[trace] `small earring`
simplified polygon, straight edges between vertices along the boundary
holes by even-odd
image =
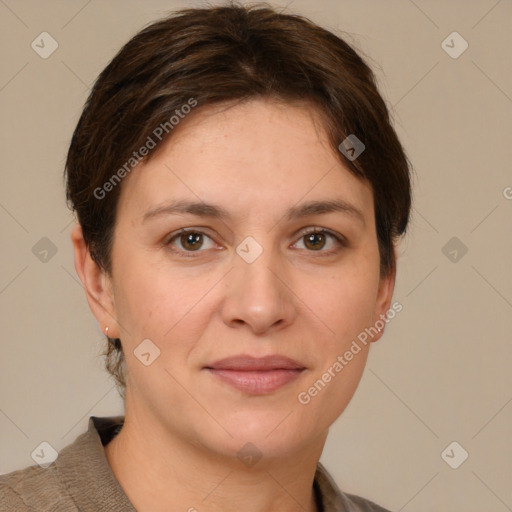
[[[109,327],[106,327],[105,330],[106,335],[108,338],[108,333]]]

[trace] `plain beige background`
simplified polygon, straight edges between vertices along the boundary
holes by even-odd
[[[372,347],[368,364],[356,396],[332,429],[322,459],[343,490],[365,496],[392,510],[425,512],[430,511],[499,512],[512,510],[512,371],[512,236],[512,63],[512,2],[508,0],[436,0],[340,1],[286,0],[272,3],[308,17],[334,31],[343,31],[347,40],[368,55],[414,168],[415,205],[409,234],[401,246],[395,299],[403,303],[403,310],[389,325],[384,338]],[[1,153],[0,222],[2,233],[2,263],[0,271],[0,303],[2,334],[0,365],[0,473],[34,464],[30,453],[44,440],[59,450],[85,430],[89,416],[122,414],[122,404],[98,354],[104,340],[89,309],[74,270],[70,238],[72,217],[65,204],[62,174],[67,145],[93,81],[119,48],[141,27],[175,7],[202,5],[202,1],[70,1],[0,0],[1,67],[0,71]],[[58,49],[44,60],[30,46],[44,30],[58,42]],[[470,457],[455,470],[440,455],[454,440],[461,445],[447,451],[453,465],[466,449]],[[41,247],[51,251],[42,256]]]

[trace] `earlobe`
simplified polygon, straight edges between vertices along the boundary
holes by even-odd
[[[381,277],[380,280],[373,321],[372,326],[378,332],[371,339],[372,343],[378,341],[384,333],[386,323],[385,319],[390,308],[393,294],[396,276],[396,266],[394,266],[392,270],[388,274]]]
[[[104,333],[107,326],[109,338],[119,338],[119,330],[116,318],[115,304],[111,284],[111,280],[107,274],[92,258],[88,247],[84,239],[81,226],[78,223],[72,230],[71,237],[74,249],[74,256],[75,268],[84,288],[90,308],[100,325],[101,329]]]

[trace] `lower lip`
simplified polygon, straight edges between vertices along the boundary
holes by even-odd
[[[280,369],[264,371],[250,371],[228,370],[218,370],[209,368],[210,373],[216,376],[239,390],[249,394],[268,394],[295,380],[302,373],[303,369],[292,370],[284,369]]]

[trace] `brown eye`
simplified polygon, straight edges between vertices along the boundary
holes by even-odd
[[[326,229],[317,228],[313,229],[310,228],[309,231],[303,231],[298,240],[294,245],[309,252],[316,252],[320,255],[326,255],[333,254],[337,252],[348,245],[344,236]]]
[[[182,229],[170,237],[165,243],[174,253],[185,256],[190,256],[195,253],[199,255],[209,249],[215,248],[215,244],[209,236],[199,230],[191,229]]]
[[[202,246],[203,242],[202,235],[201,233],[191,232],[186,233],[182,233],[180,236],[180,242],[183,248],[187,250],[191,250],[194,251],[198,249]]]
[[[326,240],[325,234],[321,232],[315,232],[304,235],[305,245],[308,249],[316,250],[320,250],[325,246]]]

